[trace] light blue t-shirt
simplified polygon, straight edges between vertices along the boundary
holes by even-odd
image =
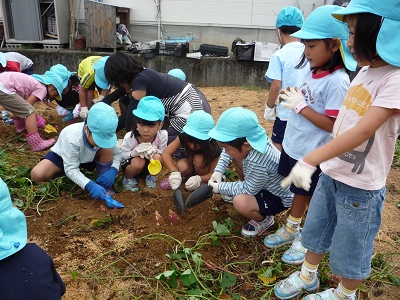
[[[265,77],[268,82],[275,80],[281,80],[281,89],[285,89],[287,86],[294,87],[299,87],[303,82],[304,77],[310,69],[309,64],[305,65],[303,68],[295,69],[296,65],[300,62],[302,56],[305,48],[303,44],[299,42],[292,42],[285,45],[271,56],[267,72],[266,71]],[[287,121],[291,111],[283,107],[278,102],[276,109],[276,116],[283,121]]]
[[[349,87],[350,83],[349,77],[344,68],[340,68],[329,75],[328,71],[318,74],[313,74],[312,70],[304,77],[304,82],[300,87],[307,103],[310,108],[321,114],[336,118],[342,103]],[[303,116],[292,111],[288,120],[282,145],[286,153],[292,158],[298,160],[303,157],[308,153],[325,144],[331,139],[330,133],[316,126]]]

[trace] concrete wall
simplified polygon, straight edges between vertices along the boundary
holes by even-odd
[[[200,59],[195,59],[167,56],[157,56],[152,59],[145,59],[140,55],[134,55],[142,61],[144,66],[155,70],[159,72],[167,72],[171,69],[176,68],[180,68],[187,74],[187,81],[192,83],[199,87],[222,86],[243,86],[267,88],[267,84],[264,75],[268,67],[268,62],[242,61],[231,58],[225,58],[203,57]],[[110,55],[110,53],[66,50],[28,49],[18,49],[18,52],[28,57],[34,61],[34,72],[39,74],[43,73],[52,66],[59,63],[63,64],[71,71],[76,71],[81,60],[90,55]]]

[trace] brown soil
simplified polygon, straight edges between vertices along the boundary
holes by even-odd
[[[73,193],[61,192],[64,197],[55,201],[40,202],[35,209],[27,209],[25,213],[28,221],[29,241],[38,243],[53,257],[55,264],[67,287],[67,291],[63,299],[179,299],[175,293],[153,278],[159,274],[172,268],[167,255],[181,248],[176,240],[188,247],[194,247],[199,238],[213,230],[212,221],[223,223],[229,216],[233,221],[235,230],[239,231],[246,220],[238,215],[230,204],[226,203],[217,195],[194,208],[187,209],[177,222],[171,224],[168,219],[169,210],[177,212],[173,199],[173,192],[156,189],[145,189],[143,181],[139,181],[142,190],[135,193],[123,191],[116,194],[115,198],[126,206],[122,210],[105,209],[103,202],[91,199],[88,193],[76,188]],[[200,272],[208,272],[216,279],[223,269],[237,276],[237,282],[230,292],[239,293],[243,299],[275,299],[270,287],[265,286],[257,278],[257,273],[260,268],[272,264],[286,248],[277,253],[263,246],[261,237],[253,239],[243,239],[237,231],[235,236],[222,239],[220,247],[209,245],[210,239],[203,239],[207,244],[197,250],[210,267]],[[391,274],[400,275],[398,264],[400,255],[398,250],[400,233],[399,224],[400,212],[397,207],[400,188],[399,170],[392,169],[388,181],[388,194],[383,215],[383,224],[375,242],[376,254],[384,254]],[[210,101],[215,121],[228,107],[239,106],[248,108],[256,112],[262,125],[271,133],[271,124],[262,118],[268,91],[228,87],[201,88]],[[400,299],[400,287],[370,280],[366,282],[365,292],[359,293],[359,299]],[[20,152],[26,150],[25,155],[37,158],[27,162],[27,167],[32,167],[44,153],[31,153],[24,140],[11,138],[15,135],[13,126],[1,125],[0,141],[13,139],[16,151]],[[64,126],[55,112],[39,104],[38,109],[50,124],[56,125],[60,128]],[[285,214],[276,217],[276,223],[266,235],[277,229],[280,223],[285,221]],[[157,210],[165,220],[163,224],[157,226],[154,215]],[[166,177],[166,169],[157,176],[159,181]],[[42,131],[43,137],[57,134],[47,134]],[[189,195],[183,191],[184,200]],[[220,300],[227,293],[221,292]],[[287,270],[285,266],[283,270],[288,274],[291,270]],[[204,299],[212,299],[208,294]]]

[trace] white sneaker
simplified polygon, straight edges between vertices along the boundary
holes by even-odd
[[[252,237],[262,233],[274,224],[274,216],[266,216],[266,217],[263,221],[258,222],[254,220],[250,220],[247,224],[242,227],[241,234],[245,237]]]
[[[302,246],[301,239],[301,235],[297,237],[296,237],[293,242],[290,248],[286,251],[284,253],[282,256],[282,261],[288,264],[297,265],[298,265],[302,264],[304,260],[306,255],[307,249]]]
[[[230,203],[232,204],[233,202],[233,197],[231,196],[226,195],[222,194],[222,196],[221,194],[222,198],[225,202]]]

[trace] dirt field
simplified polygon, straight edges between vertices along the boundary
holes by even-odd
[[[29,242],[35,242],[45,249],[53,258],[56,266],[67,287],[64,300],[90,299],[189,299],[186,285],[178,280],[178,288],[172,288],[154,277],[168,270],[183,271],[189,269],[197,279],[198,288],[203,291],[202,299],[227,299],[231,296],[236,299],[273,299],[272,283],[263,282],[256,277],[260,269],[270,267],[273,282],[275,274],[284,277],[295,269],[279,263],[280,257],[285,248],[274,251],[263,246],[262,239],[265,235],[275,231],[286,218],[284,214],[277,216],[273,228],[263,236],[252,239],[245,239],[240,236],[240,228],[247,221],[234,211],[231,204],[226,203],[217,195],[194,208],[187,209],[177,222],[171,224],[168,218],[169,210],[177,212],[173,199],[172,191],[145,188],[143,181],[139,181],[141,188],[140,192],[121,191],[115,195],[115,199],[124,204],[126,208],[119,210],[105,209],[103,202],[93,200],[88,193],[77,188],[72,191],[61,191],[62,199],[37,199],[36,203],[25,211],[28,220]],[[399,253],[400,231],[399,227],[400,211],[398,207],[400,187],[400,170],[392,168],[388,181],[388,193],[383,216],[383,223],[375,244],[375,267],[372,280],[367,280],[358,299],[400,299],[400,287],[389,284],[390,275],[400,276]],[[201,88],[210,102],[215,121],[223,111],[230,107],[240,106],[254,110],[270,136],[272,125],[262,118],[268,91],[229,87]],[[45,152],[35,153],[31,152],[26,142],[15,134],[13,126],[1,124],[0,143],[12,143],[15,152],[6,154],[18,156],[19,160],[15,165],[21,164],[31,168]],[[209,234],[214,230],[212,222],[227,224],[227,217],[233,221],[232,235],[225,237],[217,236],[221,246],[210,245],[214,241]],[[38,104],[38,109],[49,123],[60,128],[64,126],[55,111]],[[231,286],[221,284],[228,274],[235,276],[236,282]],[[157,226],[154,216],[157,210],[165,222]],[[193,253],[200,253],[203,264],[199,265]],[[158,175],[158,181],[165,179],[166,169]],[[41,132],[42,136],[56,136],[55,132],[48,134]],[[123,176],[121,172],[117,182],[117,188]],[[325,263],[321,268],[330,273]],[[189,195],[183,191],[184,199]],[[178,260],[176,255],[183,255]]]

